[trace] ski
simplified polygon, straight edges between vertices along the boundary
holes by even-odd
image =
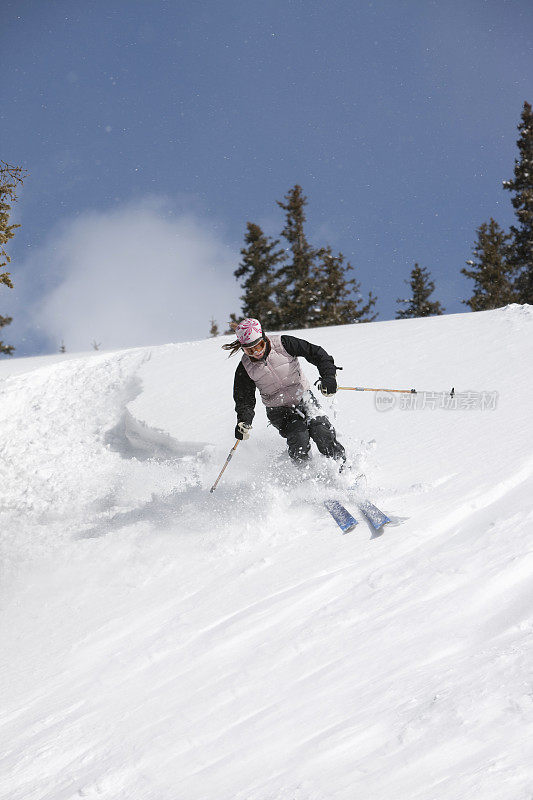
[[[358,503],[358,508],[375,529],[378,530],[391,520],[378,508],[368,500],[364,500],[359,502]]]
[[[357,521],[339,501],[331,499],[324,501],[324,505],[340,528],[344,534],[354,529],[353,528],[358,524]]]
[[[386,516],[383,512],[366,498],[357,502],[358,507],[365,517],[371,524],[375,530],[379,530],[384,525],[391,522],[390,518]],[[366,492],[366,477],[364,473],[360,473],[355,479],[350,489],[364,495]]]

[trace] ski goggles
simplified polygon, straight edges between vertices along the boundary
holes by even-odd
[[[254,356],[261,355],[266,345],[265,339],[260,339],[259,341],[250,346],[242,346],[243,351],[250,356]]]

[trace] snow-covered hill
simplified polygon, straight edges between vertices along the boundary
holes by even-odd
[[[533,307],[513,306],[497,311],[307,331],[302,334],[327,348],[343,368],[340,385],[415,388],[423,394],[394,396],[394,407],[379,405],[373,393],[339,392],[334,402],[323,401],[357,469],[367,475],[367,495],[395,520],[376,538],[364,521],[344,537],[321,505],[332,494],[353,509],[355,496],[347,478],[334,478],[317,454],[305,481],[283,457],[284,444],[259,407],[251,439],[239,446],[215,494],[208,493],[233,443],[232,362],[220,348],[222,339],[75,357],[7,360],[0,363],[0,514],[1,536],[0,797],[6,800],[306,800],[401,799],[524,800],[533,796],[533,552],[531,399]],[[456,392],[455,408],[445,408],[452,385]]]

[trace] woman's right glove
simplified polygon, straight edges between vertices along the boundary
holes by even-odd
[[[238,422],[235,428],[235,435],[236,439],[245,440],[249,438],[252,427],[250,424],[243,422]]]
[[[335,395],[337,391],[337,382],[335,376],[331,376],[327,377],[322,377],[318,383],[318,388],[324,396],[329,397]]]

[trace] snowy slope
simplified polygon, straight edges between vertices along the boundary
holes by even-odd
[[[392,409],[378,411],[373,393],[339,392],[334,402],[323,401],[356,467],[367,475],[367,493],[397,523],[375,538],[364,521],[343,537],[321,504],[332,493],[354,510],[356,497],[346,479],[334,478],[316,452],[310,475],[303,480],[283,458],[283,443],[259,407],[251,440],[240,445],[215,494],[208,492],[234,442],[231,390],[236,359],[228,361],[217,340],[71,357],[11,360],[0,362],[0,523],[1,529],[0,798],[8,800],[126,800],[309,800],[487,798],[514,800],[533,797],[533,545],[531,416],[533,307],[513,306],[498,311],[307,331],[304,335],[327,348],[343,368],[340,385],[384,386],[443,392],[417,396],[418,409],[402,408],[399,394]],[[453,385],[459,394],[458,409],[436,409]]]

